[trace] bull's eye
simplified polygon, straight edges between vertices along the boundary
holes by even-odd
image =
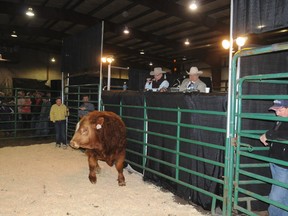
[[[88,133],[88,128],[84,127],[86,128],[81,128],[81,135],[87,135]]]

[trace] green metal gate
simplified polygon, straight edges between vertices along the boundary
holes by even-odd
[[[230,128],[231,134],[227,137],[226,150],[226,155],[225,178],[230,179],[227,182],[226,194],[227,198],[227,215],[231,215],[231,212],[235,211],[249,215],[259,215],[252,210],[251,206],[253,202],[260,202],[268,204],[272,204],[287,211],[288,207],[274,201],[268,199],[268,194],[257,193],[253,191],[254,187],[264,188],[272,184],[274,184],[288,189],[288,185],[274,180],[270,176],[262,173],[270,173],[269,168],[269,163],[274,163],[288,166],[287,162],[270,158],[267,153],[269,148],[261,144],[259,140],[260,136],[268,130],[270,123],[277,121],[288,121],[288,119],[275,116],[273,113],[268,113],[268,108],[272,105],[272,101],[276,99],[288,99],[287,91],[288,81],[288,73],[286,72],[276,74],[256,75],[246,76],[237,80],[236,75],[237,68],[236,67],[238,58],[246,56],[251,56],[288,50],[288,43],[283,43],[255,49],[245,50],[235,54],[233,58],[232,71],[232,84],[230,106],[231,106],[230,119]],[[283,94],[274,94],[272,88],[270,94],[260,93],[258,94],[244,93],[243,89],[245,85],[257,85],[261,90],[261,86],[268,85],[285,86],[286,90]],[[253,103],[263,107],[263,113],[256,113],[249,109],[249,103]],[[248,123],[253,129],[247,130],[245,127]],[[282,141],[281,143],[288,144],[288,141]],[[228,177],[234,175],[234,179]],[[265,128],[260,126],[265,124]]]

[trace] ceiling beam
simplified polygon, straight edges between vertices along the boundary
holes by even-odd
[[[210,29],[214,31],[216,31],[224,33],[229,33],[229,28],[226,24],[222,23],[217,20],[205,15],[197,13],[193,13],[189,8],[185,7],[173,2],[165,0],[157,0],[159,1],[151,0],[129,0],[129,1],[138,3],[139,4],[146,6],[173,16],[178,17],[184,20],[203,26],[205,26]]]

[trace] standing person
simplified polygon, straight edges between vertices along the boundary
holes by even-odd
[[[168,86],[169,88],[169,83],[165,78],[163,75],[164,74],[167,72],[163,71],[161,67],[157,67],[152,71],[151,70],[150,75],[154,76],[154,79],[147,79],[147,81],[145,85],[144,90],[148,91],[151,90],[156,89],[158,91],[162,92],[167,91]]]
[[[84,95],[82,98],[83,103],[79,108],[78,112],[78,116],[81,118],[86,115],[90,112],[95,110],[95,108],[93,104],[89,102],[89,98],[88,95]]]
[[[260,136],[260,141],[266,146],[270,145],[269,155],[273,158],[285,161],[288,161],[288,145],[282,143],[274,142],[270,144],[267,140],[277,140],[281,141],[288,140],[288,122],[284,122],[278,121],[275,126],[264,134]],[[288,206],[288,190],[280,186],[272,185],[271,190],[269,195],[269,199],[280,203],[284,205]],[[288,167],[272,163],[270,163],[270,168],[272,176],[274,180],[288,184]],[[268,109],[273,110],[277,116],[287,118],[288,116],[288,100],[274,100],[274,105]],[[270,205],[268,209],[269,216],[288,216],[288,212],[273,205]]]
[[[206,84],[202,81],[199,78],[199,77],[203,72],[198,70],[198,68],[196,67],[191,67],[189,73],[187,70],[186,72],[189,76],[189,78],[184,79],[181,84],[179,90],[180,91],[184,91],[188,90],[194,91],[205,92],[206,86]]]
[[[31,103],[30,96],[25,96],[24,101],[24,103],[22,105],[22,110],[21,108],[22,113],[23,127],[26,128],[30,128],[31,126]]]
[[[17,101],[17,111],[15,112],[18,112],[18,117],[17,117],[19,122],[18,124],[18,128],[23,128],[22,115],[22,107],[25,101],[25,95],[24,91],[20,91],[16,94],[18,94]]]
[[[49,135],[50,130],[49,127],[49,117],[50,113],[51,103],[48,97],[46,96],[45,95],[42,99],[42,103],[41,108],[39,122],[36,126],[37,127],[36,134],[38,135],[42,135],[46,136]]]
[[[51,121],[55,124],[56,140],[56,147],[61,147],[61,143],[63,144],[63,148],[66,149],[67,148],[66,135],[66,118],[69,114],[68,109],[63,103],[62,105],[62,100],[59,96],[56,100],[56,104],[52,105],[50,112],[50,121]]]
[[[31,127],[32,129],[36,129],[36,126],[39,120],[40,116],[42,100],[42,96],[40,92],[36,91],[33,95],[31,99]]]

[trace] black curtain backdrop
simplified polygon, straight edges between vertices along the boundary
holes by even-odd
[[[122,113],[124,122],[125,122],[127,128],[130,128],[134,130],[127,130],[127,138],[142,142],[144,138],[145,134],[141,132],[144,128],[144,124],[143,120],[141,120],[125,118],[125,116],[137,118],[143,118],[144,116],[144,110],[141,108],[137,108],[123,107]],[[122,100],[122,104],[124,105],[139,106],[143,106],[144,104],[144,95],[138,93],[138,92],[129,91],[125,91],[121,94]],[[143,147],[142,145],[129,140],[127,140],[127,149],[143,154]],[[127,151],[126,154],[126,159],[140,165],[142,165],[143,158],[140,156],[134,154]],[[143,172],[143,169],[139,167],[135,166],[133,166],[134,169],[141,173]],[[140,130],[141,131],[136,131],[136,130]]]
[[[177,107],[183,108],[185,104],[183,98],[183,94],[166,93],[162,94],[151,92],[145,92],[147,106],[152,107],[179,108]],[[177,112],[172,111],[147,110],[148,119],[171,122],[177,123]],[[160,122],[159,123],[149,122],[148,125],[149,131],[161,134],[166,135],[176,136],[177,128],[176,126],[164,124]],[[154,158],[174,164],[175,164],[176,158],[175,154],[156,149],[152,147],[148,147],[147,152],[148,155]],[[159,146],[173,150],[176,150],[176,141],[168,138],[161,137],[154,135],[148,135],[148,143],[154,145]],[[158,185],[160,185],[172,191],[176,192],[176,183],[170,181],[164,178],[158,176],[148,171],[146,171],[144,175],[144,180],[150,180],[154,181]],[[146,165],[146,167],[150,168],[156,171],[160,172],[171,177],[175,177],[175,169],[163,164],[156,162],[152,160],[148,159]]]
[[[146,78],[150,77],[149,72],[150,74],[150,71],[141,69],[130,68],[129,71],[129,75],[128,73],[129,78],[128,85],[129,90],[134,90],[139,91],[137,90],[143,91],[146,82]]]
[[[288,26],[288,5],[286,0],[252,0],[234,0],[233,29],[233,37],[235,38],[242,35],[258,34],[269,31],[285,28]],[[254,56],[242,57],[240,65],[240,78],[250,75],[268,74],[288,72],[288,51],[282,51]],[[287,95],[287,85],[256,83],[245,83],[241,91],[245,94],[252,94],[283,95]],[[272,104],[274,100],[244,100],[242,103],[242,110],[246,113],[268,113],[268,109]],[[273,126],[273,122],[258,120],[243,119],[241,126],[242,130],[268,130]],[[243,187],[248,190],[267,196],[270,190],[270,186],[266,184],[255,184],[251,185],[244,185]],[[269,168],[249,168],[248,171],[269,177],[271,178]],[[243,143],[247,143],[258,147],[263,146],[259,140],[248,139],[246,138],[241,140]],[[267,204],[262,203],[257,201],[252,203],[255,210],[260,210],[267,209]],[[241,163],[257,163],[261,162],[251,158],[241,157]],[[254,151],[253,153],[261,155],[268,156],[266,151]],[[248,177],[241,175],[239,179],[244,180],[250,179]],[[239,197],[243,196],[241,193]]]
[[[248,0],[234,0],[233,19],[233,26],[234,24],[233,34],[235,38],[243,34],[250,33],[256,33],[256,34],[273,30],[278,29],[284,28],[288,26],[288,5],[286,0],[252,0],[254,1]],[[259,26],[264,26],[260,29]]]
[[[204,94],[200,93],[194,94],[173,93],[169,92],[162,93],[152,92],[120,91],[107,91],[102,94],[104,104],[119,104],[121,99],[123,105],[143,105],[145,98],[148,107],[159,107],[189,109],[210,110],[224,112],[226,111],[227,101],[226,94]],[[157,175],[149,171],[145,171],[144,176],[144,180],[150,181],[171,191],[184,199],[191,201],[200,205],[206,209],[210,209],[212,201],[210,197],[178,184]],[[181,127],[180,136],[187,139],[210,143],[223,146],[225,145],[225,133],[219,133],[197,129]],[[189,154],[224,163],[224,151],[185,142],[180,142],[180,151]],[[181,123],[191,124],[221,128],[226,128],[226,117],[222,116],[214,116],[200,114],[182,113],[181,118]],[[180,166],[220,179],[223,174],[223,169],[215,165],[197,161],[180,155]],[[221,185],[197,176],[180,171],[179,175],[179,179],[184,182],[211,192],[217,194],[222,194],[222,189]],[[123,119],[127,127],[143,130],[144,125],[142,121],[126,118],[124,116],[143,117],[143,110],[139,109],[123,107]],[[169,111],[147,110],[148,119],[153,119],[161,121],[177,122],[177,113]],[[170,163],[175,164],[176,160],[176,155],[168,152],[156,149],[151,146],[147,148],[147,155],[154,158]],[[168,125],[158,122],[148,122],[149,131],[161,134],[176,136],[176,126]],[[164,147],[172,150],[176,150],[176,140],[172,140],[168,138],[155,136],[150,134],[148,137],[148,143],[160,147]],[[175,178],[175,169],[161,163],[148,159],[145,165],[148,168],[166,175]],[[132,130],[128,130],[127,134],[128,142],[127,148],[137,152],[143,155],[143,147],[134,142],[129,141],[129,139],[134,139],[139,141],[143,141],[143,133]],[[127,159],[141,165],[142,161],[142,157],[128,152]],[[118,115],[121,109],[107,105],[104,110],[116,112]],[[142,173],[140,168],[132,165],[132,167]]]
[[[73,74],[71,73],[77,73],[91,71],[99,71],[101,47],[101,23],[98,24],[70,37],[66,38],[63,42],[62,59],[62,72]]]
[[[227,102],[226,95],[210,95],[185,95],[184,100],[188,109],[195,110],[209,110],[213,111],[226,112]],[[181,137],[202,142],[211,143],[217,145],[225,146],[225,133],[215,132],[197,129],[183,128],[181,130]],[[181,142],[180,151],[196,156],[218,162],[224,162],[225,151],[189,143]],[[214,165],[185,157],[180,157],[180,165],[190,170],[206,174],[221,180],[224,173],[224,169]],[[226,117],[222,116],[201,114],[186,114],[184,117],[183,122],[190,124],[215,128],[219,128],[226,129]],[[215,194],[222,195],[222,185],[198,176],[180,171],[180,180],[187,183]],[[211,207],[212,198],[206,195],[181,185],[177,185],[177,194],[191,201],[200,205],[205,209],[210,209]]]
[[[240,67],[240,77],[244,77],[249,75],[268,74],[288,72],[288,52],[276,52],[274,53],[265,54],[254,56],[242,57]],[[287,95],[288,91],[286,84],[276,84],[257,82],[259,83],[253,83],[245,82],[242,88],[243,94],[256,95],[264,94],[271,95]],[[267,110],[273,105],[273,100],[242,100],[242,113],[269,113],[273,114],[273,112]],[[242,130],[267,130],[273,127],[274,122],[268,121],[248,119],[242,119],[242,123],[241,126]],[[268,196],[271,186],[267,184],[253,184],[249,185],[244,185],[241,187],[264,196]],[[271,178],[269,167],[265,168],[249,168],[248,171]],[[245,138],[241,140],[243,143],[247,143],[258,148],[264,145],[258,140]],[[267,204],[257,201],[252,202],[254,210],[263,210],[268,208]],[[241,157],[241,163],[249,164],[250,163],[261,163],[261,161],[245,157]],[[267,151],[254,151],[253,153],[264,156],[268,156]],[[241,175],[239,180],[251,180],[251,178]],[[242,202],[241,205],[245,207],[246,203]],[[240,193],[240,197],[244,196]]]

